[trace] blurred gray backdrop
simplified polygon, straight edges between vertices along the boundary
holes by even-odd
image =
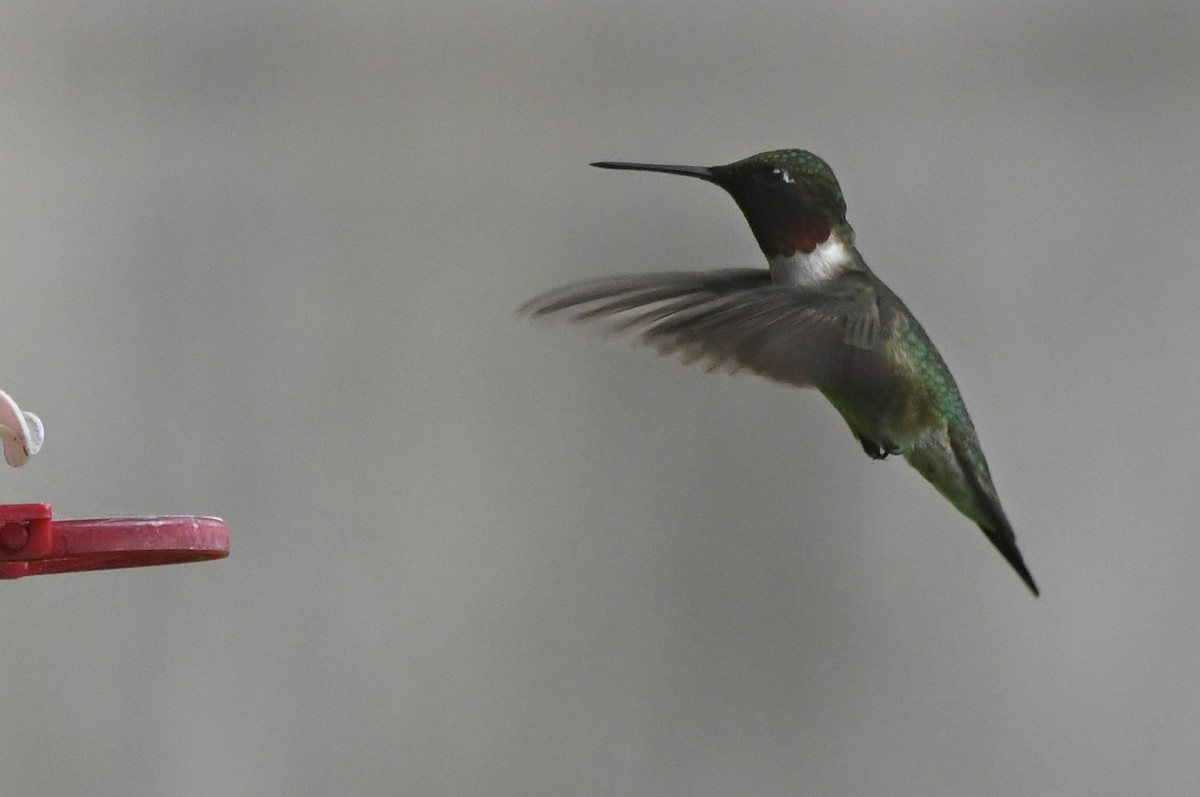
[[[0,386],[47,423],[46,447],[24,470],[3,470],[3,501],[49,500],[59,517],[163,513],[215,513],[230,522],[233,555],[222,563],[33,578],[2,584],[0,758],[4,795],[1189,795],[1200,781],[1200,573],[1197,343],[1200,333],[1200,8],[1193,1],[941,2],[157,2],[5,3],[0,28],[0,252],[6,284]],[[541,328],[513,315],[529,296],[569,280],[628,271],[759,265],[761,255],[730,198],[697,182],[589,169],[596,158],[722,163],[771,147],[814,149],[839,174],[864,256],[920,316],[958,376],[1043,598],[1035,601],[976,529],[900,462],[871,463],[821,396],[754,380],[711,376],[563,328]]]

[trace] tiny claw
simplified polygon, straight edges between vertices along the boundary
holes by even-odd
[[[859,440],[865,453],[873,459],[878,460],[884,460],[890,455],[897,455],[901,453],[900,447],[894,443],[889,442],[885,445],[876,442],[865,437],[858,437]]]

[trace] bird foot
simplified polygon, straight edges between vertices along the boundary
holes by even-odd
[[[866,454],[876,460],[884,460],[890,455],[895,455],[900,453],[900,447],[888,440],[883,444],[877,442],[860,436],[859,440]]]

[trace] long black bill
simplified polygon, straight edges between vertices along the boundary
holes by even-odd
[[[716,178],[711,169],[704,167],[679,165],[646,164],[638,163],[616,162],[596,162],[589,165],[606,169],[631,170],[681,175],[694,177],[711,182],[716,182]]]

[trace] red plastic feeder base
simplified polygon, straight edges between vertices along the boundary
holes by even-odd
[[[213,517],[179,516],[52,520],[50,504],[0,505],[0,580],[32,575],[172,564],[226,558],[229,553],[228,529],[224,521]]]

